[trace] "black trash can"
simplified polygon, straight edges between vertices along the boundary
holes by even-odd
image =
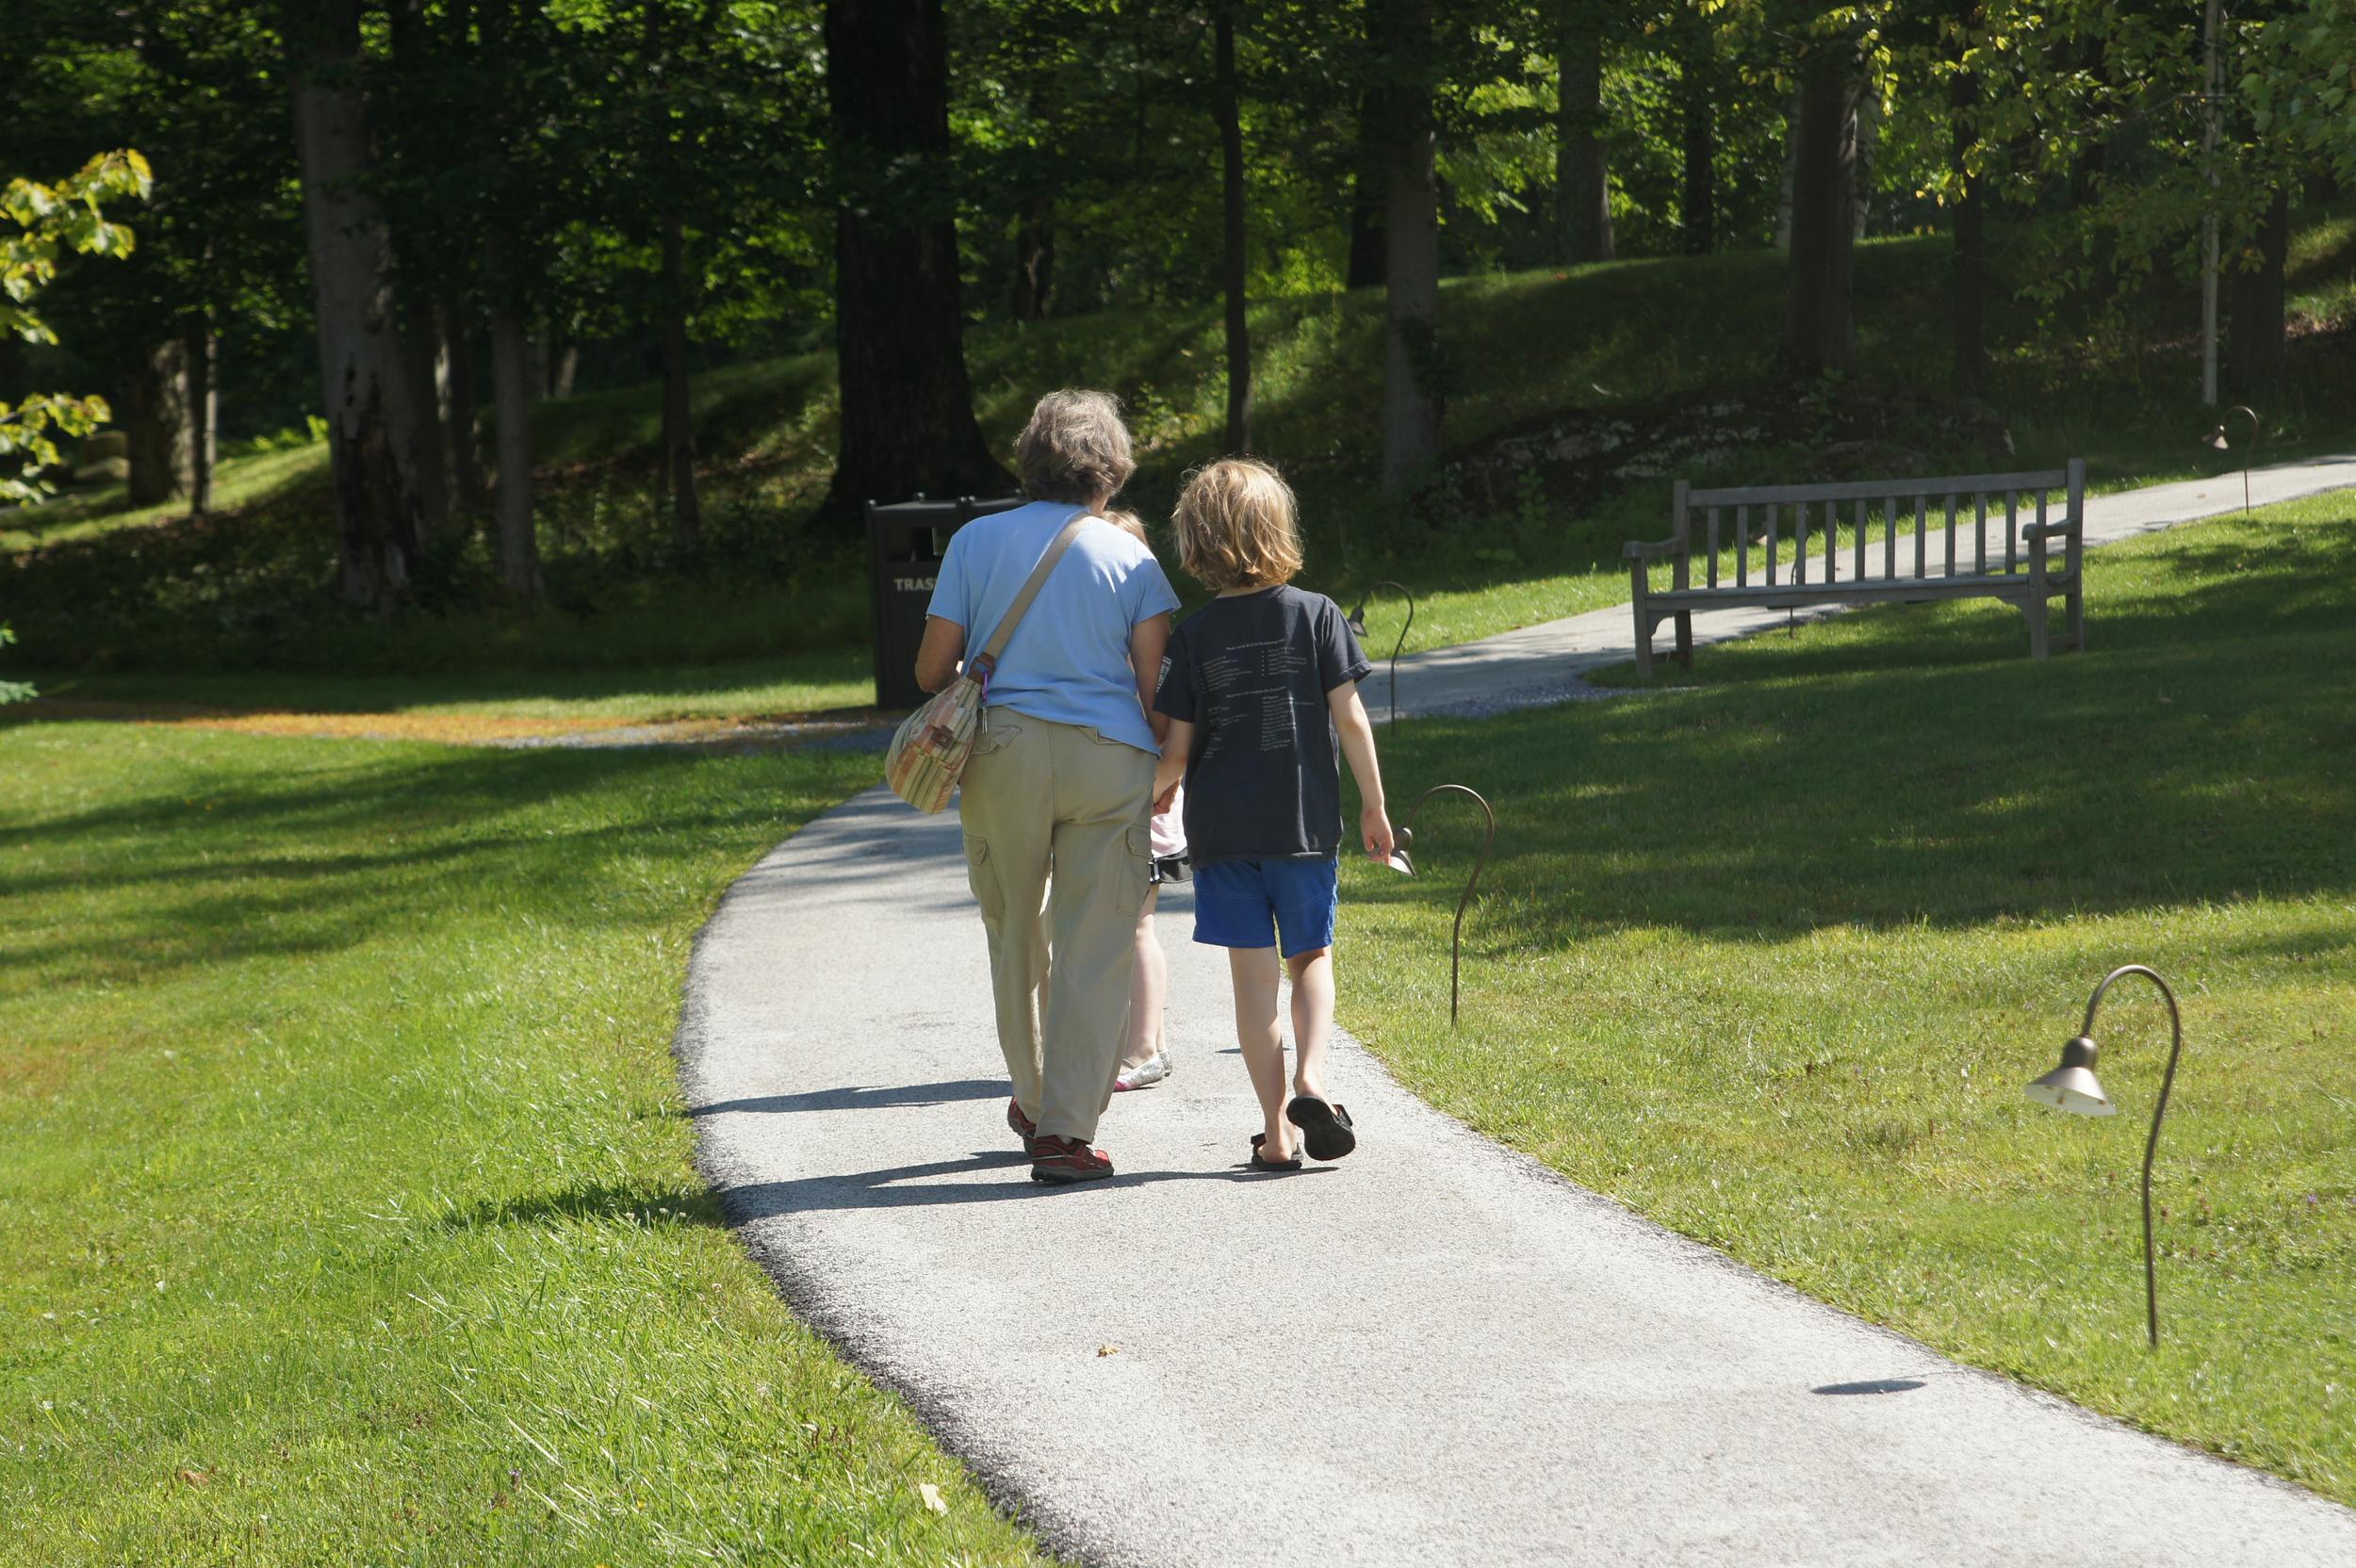
[[[870,574],[875,680],[877,706],[889,710],[913,709],[926,698],[914,678],[914,664],[938,572],[950,538],[966,521],[1024,504],[1022,498],[931,500],[920,495],[908,501],[889,504],[869,503],[866,512]]]

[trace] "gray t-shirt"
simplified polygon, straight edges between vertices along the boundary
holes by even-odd
[[[1214,600],[1179,624],[1170,645],[1170,666],[1156,696],[1156,710],[1196,727],[1186,776],[1184,820],[1189,854],[1198,866],[1222,859],[1334,858],[1340,849],[1339,747],[1328,703],[1329,693],[1371,672],[1340,608],[1328,597],[1286,585]]]

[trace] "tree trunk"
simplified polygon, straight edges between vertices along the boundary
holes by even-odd
[[[1960,396],[1978,397],[1985,391],[1987,376],[1985,331],[1985,211],[1980,182],[1969,166],[1969,155],[1976,144],[1979,81],[1975,73],[1959,68],[1950,79],[1951,164],[1959,196],[1955,209],[1952,274],[1952,321],[1954,344],[1953,389]]]
[[[419,548],[423,548],[446,529],[449,515],[449,482],[439,413],[437,365],[442,356],[431,297],[415,283],[398,284],[403,367],[410,403],[418,412],[412,432],[411,460],[419,499]]]
[[[489,314],[498,474],[496,489],[496,531],[500,580],[512,594],[528,600],[538,597],[542,582],[533,519],[533,460],[530,420],[533,383],[523,311],[511,304],[495,302]]]
[[[1614,252],[1605,146],[1600,139],[1602,44],[1598,24],[1583,0],[1558,0],[1559,97],[1555,173],[1560,260],[1569,264],[1611,260]]]
[[[1852,114],[1854,151],[1848,185],[1853,241],[1864,239],[1868,231],[1882,110],[1879,93],[1861,78],[1856,86]]]
[[[1235,0],[1221,0],[1216,15],[1214,85],[1223,166],[1223,276],[1227,387],[1225,449],[1232,455],[1251,450],[1252,373],[1246,296],[1246,251],[1244,152],[1240,125],[1240,90],[1235,62]]]
[[[1012,318],[1021,322],[1034,322],[1045,318],[1055,261],[1054,196],[1048,193],[1037,193],[1024,201],[1014,237],[1015,253],[1011,298]]]
[[[576,387],[581,355],[580,344],[567,339],[555,349],[549,362],[546,397],[551,400],[561,400],[572,396]]]
[[[662,401],[664,462],[674,490],[674,542],[680,554],[691,558],[702,552],[703,533],[693,431],[686,322],[686,286],[683,258],[684,228],[683,215],[677,208],[663,214],[663,241]]]
[[[1715,84],[1710,39],[1706,27],[1693,29],[1699,36],[1690,38],[1681,57],[1679,88],[1682,148],[1681,250],[1688,254],[1708,254],[1715,247],[1715,191],[1714,162],[1716,148],[1713,96]]]
[[[1774,247],[1788,253],[1791,249],[1797,167],[1799,159],[1803,94],[1796,88],[1787,101],[1776,220],[1773,238]]]
[[[2270,400],[2279,388],[2284,366],[2285,279],[2289,236],[2289,189],[2286,184],[2274,189],[2256,238],[2261,263],[2256,270],[2233,273],[2231,289],[2228,351],[2228,384],[2235,397],[2253,404]]]
[[[395,317],[387,228],[368,182],[375,164],[358,77],[363,62],[359,0],[289,0],[284,9],[325,410],[340,545],[343,596],[352,604],[384,610],[403,597],[413,576],[423,510],[414,466],[416,412],[411,405]]]
[[[1444,413],[1444,364],[1439,338],[1438,219],[1434,169],[1435,133],[1428,81],[1402,75],[1393,89],[1387,116],[1385,243],[1386,303],[1383,487],[1395,495],[1437,459],[1441,448]],[[1432,56],[1431,0],[1379,0],[1383,57],[1402,73],[1421,71]]]
[[[126,383],[124,419],[128,464],[127,504],[134,508],[155,506],[188,494],[192,484],[192,435],[187,344],[183,337],[172,337],[135,355]]]
[[[1383,138],[1378,112],[1382,97],[1369,90],[1360,97],[1355,152],[1356,165],[1350,177],[1350,244],[1345,286],[1351,289],[1382,286],[1384,281],[1386,247],[1383,224],[1384,165]]]
[[[202,516],[211,512],[213,481],[218,459],[218,340],[202,319],[190,327],[184,339],[188,373],[190,439],[188,496],[191,514]]]
[[[447,396],[443,408],[450,449],[453,510],[457,514],[470,518],[482,515],[485,509],[485,486],[481,459],[476,397],[477,378],[471,325],[458,294],[446,293],[439,313],[448,363]]]
[[[863,501],[910,495],[1005,494],[1014,482],[990,452],[975,420],[964,353],[955,207],[947,189],[950,156],[946,38],[941,0],[828,0],[825,14],[829,113],[843,195],[837,216],[836,270],[840,415],[838,463],[826,508],[839,516],[855,515]]]
[[[1813,46],[1802,61],[1799,130],[1794,172],[1786,351],[1792,368],[1804,374],[1850,370],[1854,367],[1852,184],[1856,154],[1856,110],[1859,61],[1854,40],[1831,40]]]

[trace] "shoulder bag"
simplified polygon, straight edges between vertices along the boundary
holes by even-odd
[[[1085,508],[1074,515],[1051,544],[978,655],[968,659],[959,678],[903,721],[887,750],[885,780],[898,797],[928,815],[947,807],[977,740],[990,676],[1011,636],[1060,559],[1093,514]]]

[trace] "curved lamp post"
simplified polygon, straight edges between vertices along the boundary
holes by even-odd
[[[1406,636],[1412,629],[1415,609],[1414,595],[1402,584],[1385,579],[1371,585],[1357,606],[1349,612],[1345,622],[1354,635],[1363,638],[1367,630],[1365,613],[1367,603],[1374,590],[1388,587],[1407,600],[1408,612],[1406,622],[1397,639],[1389,660],[1389,725],[1394,728],[1397,721],[1397,662]]]
[[[1481,808],[1487,821],[1484,841],[1456,908],[1451,951],[1451,980],[1450,1021],[1452,1028],[1457,1022],[1460,991],[1461,940],[1464,914],[1494,844],[1496,823],[1494,810],[1481,794],[1464,785],[1440,784],[1425,791],[1411,806],[1404,825],[1396,835],[1397,846],[1390,864],[1411,876],[1416,874],[1409,853],[1414,838],[1414,824],[1423,805],[1434,795],[1449,791],[1467,796]]]
[[[2142,1163],[2142,1211],[2147,1297],[2147,1322],[2150,1346],[2156,1348],[2159,1341],[2151,1213],[2151,1180],[2153,1158],[2183,1042],[2180,1013],[2172,990],[2156,972],[2138,963],[2115,969],[2102,980],[2089,998],[2082,1033],[2065,1044],[2059,1068],[2026,1086],[2029,1099],[2057,1109],[2088,1116],[2110,1116],[2117,1111],[2093,1071],[2099,1050],[2091,1033],[2098,1006],[2111,984],[2129,974],[2142,975],[2157,986],[2168,1004],[2173,1039]]]
[[[2235,405],[2226,411],[2226,418],[2236,413],[2249,418],[2251,428],[2247,447],[2241,449],[2245,497],[2245,517],[2249,516],[2250,509],[2250,474],[2260,434],[2260,421],[2254,412],[2247,406]],[[2223,417],[2204,441],[2205,445],[2218,451],[2235,451],[2227,437]]]

